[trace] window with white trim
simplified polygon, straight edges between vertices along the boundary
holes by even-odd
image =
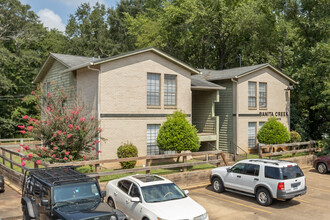
[[[165,74],[164,79],[164,105],[167,106],[176,106],[176,101],[177,79],[176,75],[169,75]]]
[[[148,124],[147,127],[147,155],[159,155],[159,149],[156,143],[157,138],[159,129],[160,128],[160,124]]]
[[[257,86],[256,82],[248,82],[248,107],[256,108],[257,107],[256,102],[256,84]]]
[[[260,81],[259,86],[259,108],[267,108],[267,83],[261,83]]]
[[[160,106],[160,74],[154,73],[148,73],[147,76],[147,105],[150,106]]]
[[[251,148],[255,147],[256,145],[256,122],[248,122],[248,147]]]

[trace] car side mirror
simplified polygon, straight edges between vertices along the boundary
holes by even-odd
[[[136,203],[142,202],[141,201],[139,197],[133,197],[133,199],[132,197],[130,201]]]
[[[41,206],[49,206],[49,201],[46,199],[41,199]]]
[[[227,171],[228,173],[232,171],[231,168],[227,168]]]
[[[101,194],[102,199],[103,198],[106,197],[106,191],[102,191]]]
[[[189,194],[189,190],[184,190],[185,195],[188,195]]]

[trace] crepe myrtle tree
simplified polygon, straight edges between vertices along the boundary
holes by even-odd
[[[268,120],[262,127],[259,131],[257,135],[257,140],[258,138],[259,143],[268,144],[281,144],[290,141],[290,134],[286,127],[281,123],[282,122],[277,121],[275,117],[270,117]]]
[[[41,116],[41,120],[32,118],[26,115],[22,117],[27,123],[18,126],[20,132],[41,141],[42,145],[40,146],[35,145],[34,147],[26,145],[21,145],[24,151],[26,151],[25,158],[23,158],[21,166],[25,165],[24,160],[29,160],[36,161],[37,164],[45,161],[53,163],[56,162],[68,162],[74,160],[86,160],[86,153],[94,152],[97,155],[102,152],[96,150],[96,145],[101,141],[98,140],[99,134],[102,131],[97,120],[89,113],[85,110],[83,105],[81,105],[73,98],[69,100],[69,96],[59,89],[55,89],[53,93],[44,94],[43,90],[37,89],[39,90],[31,92],[31,96],[41,100],[39,107]]]
[[[200,147],[200,143],[197,134],[197,129],[186,119],[187,115],[181,111],[175,111],[173,115],[167,116],[167,120],[162,124],[159,130],[157,138],[157,145],[160,150],[169,151],[176,151],[179,153],[183,151],[198,151]]]

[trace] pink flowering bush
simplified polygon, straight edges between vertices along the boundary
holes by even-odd
[[[27,121],[30,126],[18,125],[20,133],[29,135],[42,142],[42,146],[37,146],[31,147],[22,145],[23,151],[27,151],[27,156],[23,159],[22,164],[23,166],[25,160],[32,160],[40,164],[41,160],[53,163],[56,162],[68,162],[74,160],[86,159],[85,154],[93,151],[96,155],[102,152],[96,150],[96,144],[99,143],[98,137],[101,130],[98,126],[98,122],[90,112],[84,111],[84,108],[76,102],[69,102],[69,97],[60,90],[56,90],[53,94],[49,92],[45,95],[38,95],[44,93],[41,91],[36,91],[30,94],[42,100],[40,108],[41,116],[41,120],[35,119],[28,116],[23,116],[23,119]]]

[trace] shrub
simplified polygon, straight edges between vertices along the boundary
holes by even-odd
[[[161,150],[170,151],[176,151],[178,152],[190,150],[191,151],[198,151],[200,147],[200,143],[197,134],[197,129],[190,123],[189,123],[186,118],[188,116],[181,111],[176,111],[173,115],[169,115],[166,120],[160,128],[157,139],[157,145]]]
[[[301,141],[301,137],[299,133],[295,131],[291,131],[290,134],[290,142],[292,143],[296,142],[300,142]]]
[[[323,140],[322,141],[318,141],[318,147],[322,149],[321,152],[320,151],[317,155],[319,156],[324,155],[330,155],[330,139],[328,136],[327,138],[323,138]]]
[[[259,131],[257,137],[259,143],[270,144],[279,144],[287,142],[290,140],[290,134],[287,129],[281,122],[277,121],[275,117],[272,117],[268,119],[268,120],[262,127]]]
[[[117,154],[118,158],[125,158],[136,157],[138,156],[138,152],[137,147],[130,143],[128,143],[121,145],[117,150]],[[136,161],[131,161],[127,162],[120,162],[121,165],[123,169],[130,169],[135,167],[136,163]]]

